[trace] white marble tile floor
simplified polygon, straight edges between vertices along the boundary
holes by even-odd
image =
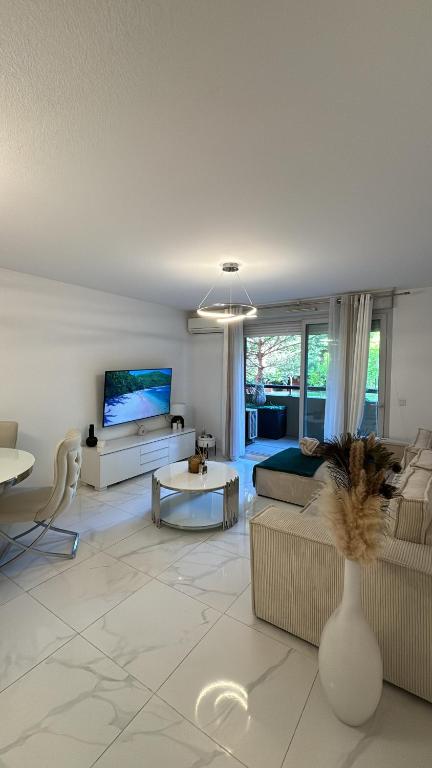
[[[387,684],[375,717],[360,730],[338,723],[324,700],[317,675],[317,649],[254,616],[250,605],[249,516],[272,501],[256,498],[251,479],[253,460],[236,461],[240,477],[241,510],[239,523],[229,531],[188,532],[154,527],[151,521],[150,474],[98,493],[83,485],[71,510],[61,519],[65,526],[79,531],[82,537],[75,561],[57,561],[43,555],[26,556],[0,572],[0,766],[13,768],[248,768],[432,768],[432,706]],[[59,547],[59,541],[50,540],[45,547]]]

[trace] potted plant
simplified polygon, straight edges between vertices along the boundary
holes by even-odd
[[[207,450],[198,446],[196,448],[196,453],[188,459],[188,469],[190,473],[197,474],[205,474],[207,471],[206,458],[207,460]]]
[[[255,385],[255,390],[253,399],[255,405],[260,406],[264,405],[266,401],[266,396],[265,389],[263,381],[257,381]]]

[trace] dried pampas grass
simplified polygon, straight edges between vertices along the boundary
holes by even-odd
[[[390,471],[396,471],[392,455],[372,434],[366,438],[356,437],[349,433],[320,446],[320,453],[328,462],[329,479],[319,495],[320,508],[332,532],[337,549],[347,558],[365,564],[377,559],[387,528],[387,508],[390,500],[395,494],[395,488],[387,483],[386,479]]]
[[[321,512],[329,525],[337,549],[347,558],[364,564],[369,563],[376,559],[380,551],[384,535],[387,527],[385,517],[382,513],[380,496],[370,496],[361,502],[356,492],[336,488],[330,483],[324,487],[319,496]]]

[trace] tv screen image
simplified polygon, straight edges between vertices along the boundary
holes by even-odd
[[[170,413],[170,407],[172,369],[168,368],[109,371],[105,371],[105,381],[103,415],[103,423],[104,427]]]

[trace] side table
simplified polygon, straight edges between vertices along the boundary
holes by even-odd
[[[206,452],[206,458],[208,458],[209,449],[212,448],[214,449],[214,456],[216,456],[216,438],[212,437],[204,436],[199,436],[197,439],[197,448],[204,448]]]

